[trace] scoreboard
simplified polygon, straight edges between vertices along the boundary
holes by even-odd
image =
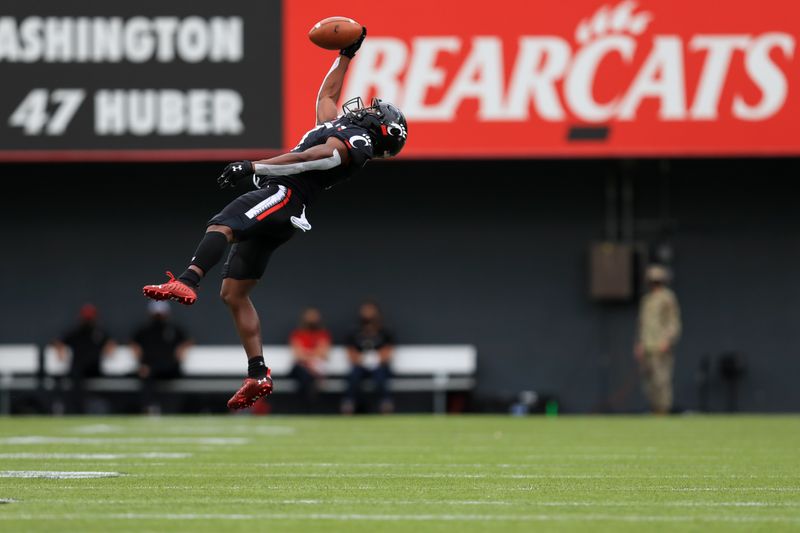
[[[0,159],[52,158],[59,159],[72,157],[105,159],[198,157],[202,152],[214,157],[227,151],[275,151],[282,146],[281,117],[281,3],[275,1],[255,2],[227,0],[223,9],[210,2],[159,2],[151,0],[124,3],[90,1],[78,4],[55,1],[30,3],[14,0],[0,7]]]

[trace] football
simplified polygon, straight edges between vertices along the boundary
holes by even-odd
[[[362,26],[353,19],[346,17],[329,17],[318,22],[312,27],[308,34],[310,40],[319,47],[330,50],[337,50],[345,48],[356,41],[362,33]]]

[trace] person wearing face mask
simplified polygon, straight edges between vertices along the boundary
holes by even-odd
[[[69,360],[70,365],[68,374],[71,381],[71,387],[65,412],[72,414],[83,414],[86,410],[86,399],[85,382],[87,378],[99,377],[101,373],[101,359],[111,353],[115,347],[115,343],[106,331],[98,323],[97,319],[98,313],[97,309],[93,304],[87,303],[81,307],[79,314],[79,323],[52,343],[59,360],[65,361]],[[71,359],[67,356],[71,351]]]
[[[384,327],[381,310],[375,301],[364,301],[359,310],[359,327],[347,337],[345,345],[352,368],[348,381],[348,388],[341,406],[341,413],[350,415],[355,412],[359,399],[360,386],[362,381],[367,378],[373,378],[380,402],[380,411],[385,414],[392,413],[394,406],[389,390],[390,364],[395,344],[394,335]]]
[[[148,304],[149,320],[133,334],[130,345],[139,363],[137,374],[142,381],[142,409],[149,414],[161,414],[161,399],[158,394],[156,385],[158,381],[179,378],[181,374],[181,363],[185,359],[187,350],[194,343],[183,329],[171,320],[169,302],[153,301]]]
[[[331,336],[328,330],[324,327],[320,311],[315,308],[307,308],[302,314],[297,328],[291,333],[289,341],[294,360],[294,365],[290,375],[298,382],[298,391],[303,399],[307,410],[311,411],[316,401],[320,381],[324,376],[323,367],[331,347]]]

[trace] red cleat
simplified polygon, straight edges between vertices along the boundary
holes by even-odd
[[[268,367],[266,377],[261,379],[246,378],[240,389],[231,397],[227,403],[228,409],[242,409],[250,407],[259,399],[267,396],[271,394],[273,387],[273,382],[271,378],[271,372]]]
[[[143,295],[154,300],[166,300],[170,299],[185,305],[191,305],[195,303],[197,299],[197,295],[194,289],[175,278],[171,271],[165,273],[170,277],[169,281],[163,284],[155,285],[147,285],[143,287]]]

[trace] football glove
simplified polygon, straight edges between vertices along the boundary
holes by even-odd
[[[345,48],[340,50],[340,54],[351,59],[352,59],[361,46],[367,34],[367,29],[363,26],[361,35],[354,43],[349,46]]]
[[[244,160],[231,163],[226,166],[217,180],[218,184],[221,189],[228,187],[235,187],[243,180],[251,178],[255,172],[254,167],[251,161]]]

